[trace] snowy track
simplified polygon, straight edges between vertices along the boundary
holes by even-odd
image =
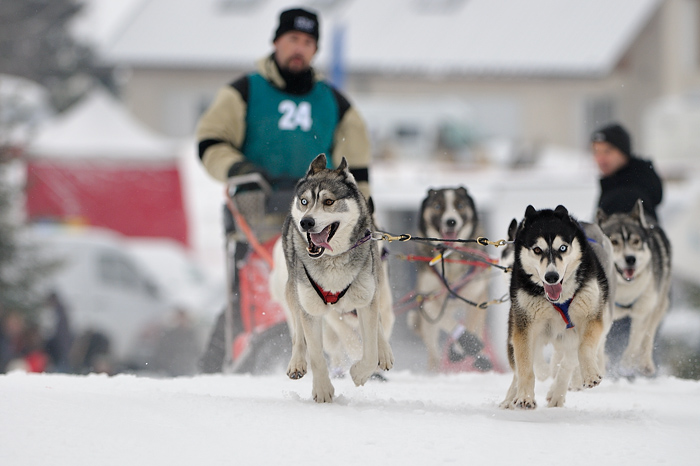
[[[498,408],[512,376],[499,374],[418,375],[405,371],[388,373],[389,383],[374,382],[356,389],[348,378],[334,381],[337,396],[334,404],[318,405],[311,401],[310,375],[299,381],[290,381],[282,374],[271,376],[204,376],[174,379],[156,379],[127,376],[80,376],[11,374],[0,376],[0,436],[3,446],[0,452],[1,465],[219,465],[352,465],[523,464],[527,465],[572,464],[600,465],[697,464],[700,453],[700,382],[663,377],[633,382],[605,380],[599,388],[568,394],[566,408],[548,409],[544,399],[550,382],[538,383],[536,391],[539,407],[534,411],[505,411]]]

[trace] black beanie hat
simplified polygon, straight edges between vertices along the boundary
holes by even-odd
[[[274,37],[273,42],[286,32],[293,31],[298,31],[306,33],[314,37],[318,43],[319,35],[319,24],[317,15],[314,13],[300,8],[284,10],[280,15],[279,24]]]
[[[591,138],[591,142],[607,142],[615,147],[628,157],[632,156],[630,135],[620,124],[611,124],[600,128],[594,132]]]

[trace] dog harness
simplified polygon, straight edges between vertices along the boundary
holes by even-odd
[[[325,290],[318,285],[312,278],[305,267],[304,268],[305,272],[310,282],[317,293],[324,303],[325,304],[335,304],[345,295],[349,288],[352,283],[348,285],[345,289],[339,292],[333,293]]]
[[[557,310],[566,324],[566,328],[569,329],[574,327],[574,325],[570,318],[569,313],[569,306],[573,300],[573,296],[571,299],[565,302],[560,304],[552,303],[553,307]]]

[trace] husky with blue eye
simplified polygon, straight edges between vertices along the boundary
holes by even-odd
[[[534,390],[535,380],[533,365],[537,355],[547,343],[553,343],[558,362],[553,383],[547,395],[548,407],[564,406],[566,393],[572,380],[578,380],[581,388],[595,387],[601,382],[605,367],[600,358],[606,332],[610,297],[606,270],[581,224],[570,216],[565,206],[540,211],[529,205],[515,233],[513,266],[510,287],[510,310],[509,314],[507,351],[510,365],[514,373],[512,382],[501,408],[535,409],[536,405]]]
[[[350,374],[356,386],[364,385],[377,370],[388,370],[393,367],[394,359],[388,339],[394,319],[391,292],[378,244],[370,239],[374,228],[370,206],[359,190],[344,158],[337,169],[327,169],[325,155],[321,154],[312,162],[306,175],[297,184],[289,215],[283,227],[281,242],[286,264],[286,282],[284,300],[292,319],[292,353],[286,374],[291,378],[299,379],[307,373],[307,360],[313,376],[312,395],[316,402],[332,402],[334,391],[324,353],[324,327],[337,327],[325,330],[343,334],[350,326],[342,324],[348,319],[356,319],[361,343],[359,358],[350,368]]]

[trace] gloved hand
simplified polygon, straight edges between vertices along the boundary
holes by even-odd
[[[259,173],[269,185],[270,181],[268,175],[263,169],[248,161],[241,161],[233,164],[228,171],[228,178],[254,173]],[[248,183],[237,187],[237,191],[241,192],[261,189],[260,185],[256,183]]]

